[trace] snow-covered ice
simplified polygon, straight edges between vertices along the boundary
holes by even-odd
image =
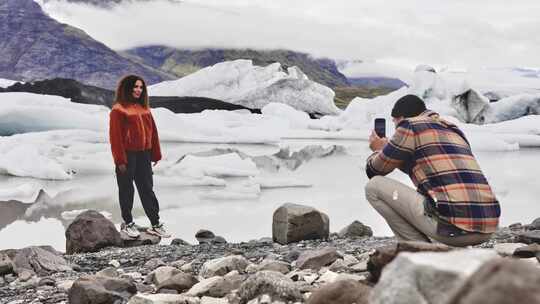
[[[261,109],[267,104],[273,102],[285,103],[296,109],[310,113],[331,114],[336,115],[341,111],[333,104],[334,92],[329,88],[312,81],[297,67],[290,67],[285,72],[280,63],[274,63],[264,67],[254,66],[251,60],[241,60],[222,62],[200,70],[177,80],[167,81],[153,85],[148,88],[150,96],[193,96],[213,98],[244,106],[253,109]]]

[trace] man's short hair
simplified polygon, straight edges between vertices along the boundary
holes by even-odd
[[[416,95],[409,94],[402,97],[396,101],[392,110],[391,115],[393,117],[405,117],[405,118],[417,116],[426,110],[425,102]]]

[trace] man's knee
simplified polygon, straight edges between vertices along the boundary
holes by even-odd
[[[381,176],[373,176],[368,182],[365,186],[365,194],[368,199],[373,197],[377,197],[378,194],[381,189],[381,181],[385,178]]]

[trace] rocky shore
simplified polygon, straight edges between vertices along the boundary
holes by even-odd
[[[324,215],[309,207],[291,204],[283,206],[274,213],[274,229],[272,237],[232,244],[208,231],[201,230],[196,236],[200,244],[192,245],[175,238],[170,245],[144,245],[132,247],[105,247],[93,252],[64,254],[46,246],[0,251],[0,303],[198,303],[202,304],[329,303],[507,303],[509,295],[518,302],[540,303],[540,293],[537,288],[540,281],[539,259],[540,255],[540,219],[528,225],[516,224],[500,229],[490,241],[474,248],[452,248],[439,244],[407,242],[399,243],[393,238],[372,237],[370,228],[356,222],[337,233],[328,234],[320,239],[307,239],[295,241],[279,240],[280,228],[289,229],[283,236],[291,238],[300,232],[290,230],[297,226],[323,234],[327,228]],[[301,224],[301,219],[308,219],[307,223],[313,223],[317,218],[322,219],[318,227]],[[279,225],[283,219],[295,225]],[[78,219],[85,220],[84,213]]]

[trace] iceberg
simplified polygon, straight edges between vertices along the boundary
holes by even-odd
[[[223,62],[200,70],[177,80],[162,82],[148,87],[150,96],[192,96],[214,98],[253,109],[260,109],[271,102],[285,103],[298,110],[309,113],[316,113],[326,115],[336,115],[341,112],[334,104],[334,92],[329,88],[312,81],[297,67],[291,67],[284,71],[280,63],[274,63],[264,67],[254,66],[251,60],[239,60]]]

